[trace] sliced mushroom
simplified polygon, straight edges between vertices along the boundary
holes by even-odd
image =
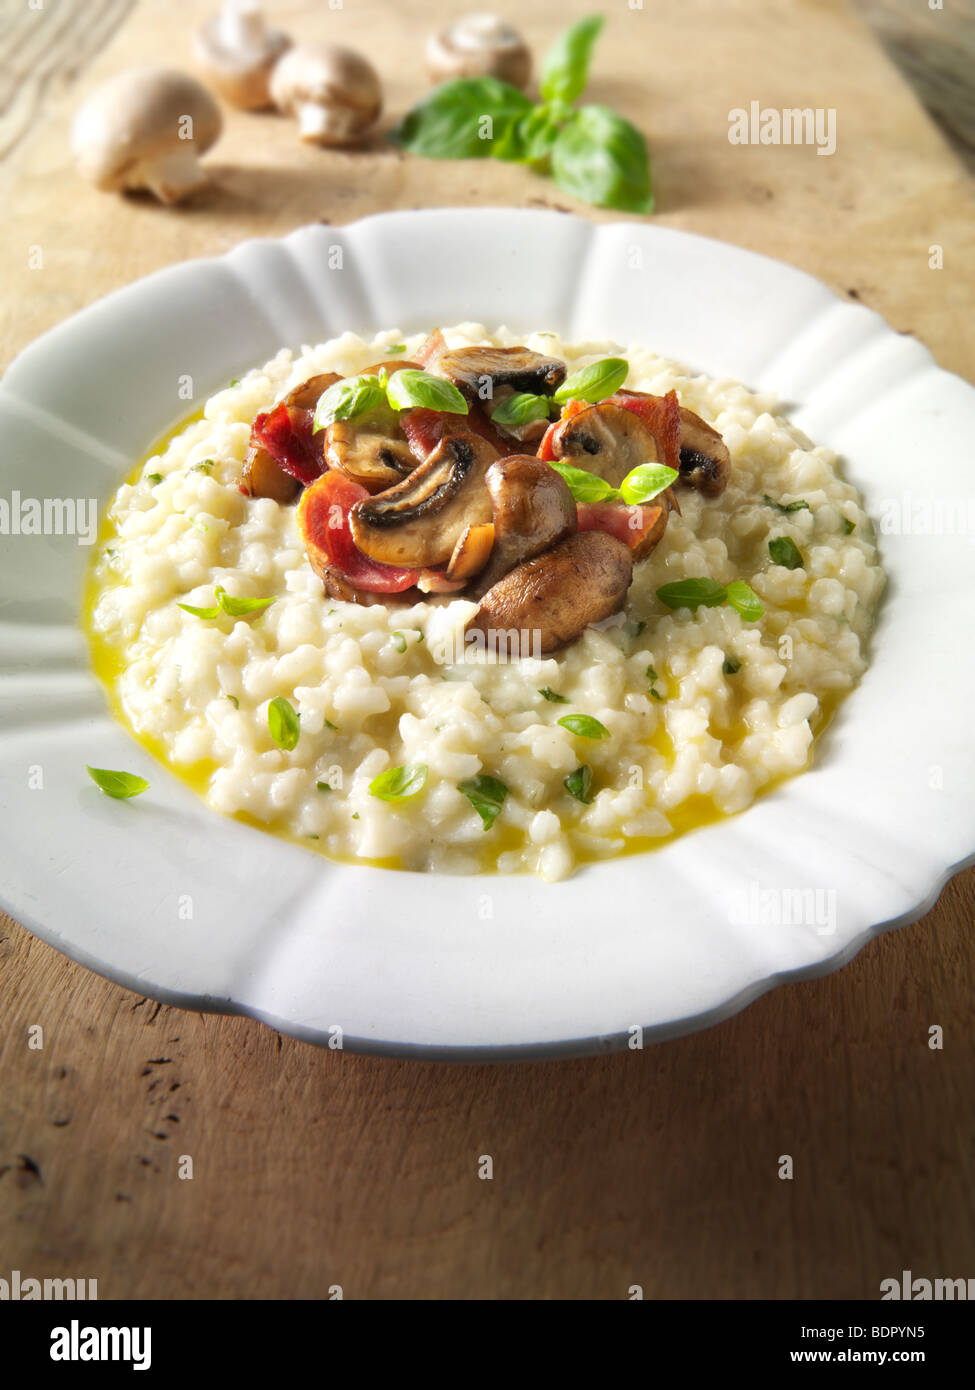
[[[489,559],[494,542],[495,530],[493,523],[467,525],[456,544],[446,569],[446,575],[449,580],[468,579],[483,569]]]
[[[283,403],[288,406],[311,410],[315,409],[322,394],[331,386],[343,378],[337,373],[324,373],[313,376],[292,389],[283,399]]]
[[[472,591],[475,597],[482,595],[517,565],[541,553],[577,530],[577,515],[575,502],[565,480],[548,464],[531,455],[512,455],[495,461],[487,471],[485,482],[491,499],[494,528],[494,545],[487,566],[480,574]]]
[[[693,487],[709,498],[720,496],[726,488],[730,472],[730,453],[721,435],[690,409],[681,406],[680,469],[680,482]]]
[[[498,389],[507,386],[516,391],[549,396],[563,383],[566,373],[566,364],[560,360],[537,353],[523,347],[468,347],[445,351],[439,358],[433,370],[452,381],[471,400],[491,400]]]
[[[627,546],[604,531],[587,531],[571,535],[546,552],[519,565],[486,592],[466,630],[482,631],[490,644],[492,634],[528,631],[538,635],[539,649],[544,656],[577,639],[589,624],[600,621],[623,608],[632,573],[632,560]]]
[[[569,462],[601,477],[612,486],[618,488],[624,477],[633,469],[641,465],[660,461],[656,439],[638,415],[616,404],[606,401],[586,408],[566,419],[560,424],[552,439],[552,451],[556,460]]]
[[[394,486],[415,470],[417,462],[391,408],[381,406],[363,415],[333,422],[326,430],[325,462],[374,493],[378,493]]]
[[[376,496],[358,502],[350,511],[350,524],[355,543],[364,554],[385,564],[419,566],[435,566],[448,562],[465,527],[489,523],[492,519],[491,498],[483,482],[487,471],[497,454],[483,438],[470,432],[460,432],[443,439],[430,456],[405,479]]]
[[[301,488],[300,482],[284,470],[276,459],[262,446],[252,443],[248,447],[240,479],[241,489],[253,497],[270,498],[279,503],[286,504],[294,500]]]

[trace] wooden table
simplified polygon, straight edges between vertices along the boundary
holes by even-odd
[[[381,1060],[315,1050],[244,1019],[188,1014],[130,994],[70,962],[5,918],[0,925],[0,1272],[96,1277],[101,1297],[324,1297],[335,1283],[351,1298],[621,1298],[637,1282],[649,1298],[878,1297],[880,1280],[907,1268],[931,1276],[971,1276],[975,1251],[972,1169],[973,956],[967,939],[975,911],[975,872],[959,874],[923,921],[873,943],[838,975],[776,990],[721,1027],[647,1051],[574,1062],[469,1067]],[[944,366],[975,376],[973,229],[968,176],[859,20],[838,3],[696,1],[635,9],[613,0],[590,88],[648,131],[654,154],[660,223],[728,239],[795,263],[881,311],[896,328],[921,336]],[[102,77],[136,61],[187,63],[187,31],[209,6],[160,0],[48,0],[41,10],[9,8],[0,91],[3,299],[0,352],[5,361],[42,330],[114,287],[182,257],[218,253],[250,234],[278,234],[316,218],[341,223],[378,208],[497,203],[583,208],[527,171],[503,165],[419,162],[377,142],[358,154],[301,149],[285,119],[228,113],[226,133],[210,158],[215,186],[180,210],[95,194],[73,176],[65,152],[70,112]],[[284,28],[369,48],[387,84],[387,126],[422,90],[420,43],[448,7],[432,0],[350,0],[338,11],[319,2],[271,6]],[[756,99],[766,106],[828,106],[837,109],[837,151],[728,145],[728,111]],[[589,3],[501,3],[537,49]],[[494,1181],[477,1179],[478,1155],[494,1156]],[[928,270],[929,245],[944,246],[944,271]],[[779,1155],[794,1157],[794,1180],[779,1180]],[[193,1181],[178,1180],[180,1155],[193,1156]],[[927,1046],[933,1024],[945,1030],[942,1051]],[[30,1027],[43,1026],[44,1049],[29,1047]],[[28,269],[29,248],[42,248],[43,269]]]

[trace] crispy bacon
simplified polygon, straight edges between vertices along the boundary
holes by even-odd
[[[313,411],[297,407],[291,407],[282,402],[268,412],[257,415],[252,426],[251,443],[262,448],[273,457],[283,470],[307,487],[321,475],[325,467],[323,452],[324,432],[313,433]]]
[[[467,416],[417,407],[403,413],[399,421],[412,452],[419,462],[424,462],[445,437],[460,432],[473,431],[483,438],[502,456],[506,456],[512,452],[511,441],[503,438],[479,405],[472,404]]]
[[[447,350],[447,344],[439,327],[431,333],[414,355],[413,360],[419,364],[423,369],[428,371],[432,369]]]
[[[420,570],[400,568],[376,562],[365,556],[355,544],[349,527],[348,514],[353,504],[370,495],[366,489],[336,470],[331,470],[306,489],[299,504],[298,523],[312,567],[327,582],[331,575],[355,588],[374,593],[398,593],[416,585]]]
[[[613,403],[631,411],[641,418],[656,440],[660,449],[662,463],[678,472],[680,468],[680,448],[681,422],[680,407],[676,391],[672,390],[662,397],[643,393],[623,390],[608,399]]]
[[[557,429],[564,421],[571,418],[587,408],[589,403],[583,400],[572,399],[563,406],[560,417],[549,425],[540,443],[537,455],[542,461],[552,462],[555,458],[553,446],[554,437]]]
[[[627,505],[616,502],[599,502],[595,503],[577,503],[577,523],[579,531],[600,530],[611,534],[635,551],[660,527],[663,510],[659,505]]]

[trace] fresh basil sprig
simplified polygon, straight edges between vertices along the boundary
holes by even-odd
[[[568,703],[568,698],[554,691],[549,687],[540,688],[538,693],[547,701],[554,703]]]
[[[767,494],[763,494],[763,499],[764,503],[783,514],[788,514],[803,510],[811,510],[808,503],[805,499],[798,499],[789,503],[781,503]]]
[[[101,769],[86,765],[86,769],[90,777],[103,792],[114,799],[128,799],[138,795],[147,790],[150,785],[148,781],[140,776],[119,770]]]
[[[678,471],[659,464],[640,465],[629,472],[616,489],[599,475],[570,465],[552,461],[549,465],[563,477],[575,501],[582,503],[621,500],[628,505],[639,505],[647,503],[674,483],[679,476]]]
[[[756,621],[764,614],[764,608],[757,596],[747,583],[737,580],[726,586],[706,577],[678,581],[659,587],[656,592],[661,602],[671,609],[688,608],[694,611],[700,606],[713,607],[728,603],[747,621]]]
[[[630,366],[625,359],[609,357],[601,359],[584,367],[567,377],[553,397],[557,403],[563,404],[573,399],[579,399],[594,403],[614,394],[626,379]]]
[[[508,791],[506,784],[499,779],[487,774],[478,774],[459,783],[457,789],[466,796],[482,820],[485,831],[489,830],[500,813]]]
[[[369,785],[369,793],[374,797],[392,803],[400,803],[418,795],[425,785],[428,777],[428,766],[423,764],[415,764],[388,769],[373,779]]]
[[[274,597],[258,599],[230,596],[219,584],[215,589],[216,604],[212,607],[197,607],[180,603],[177,606],[194,616],[206,620],[211,620],[217,617],[221,611],[232,617],[246,616],[256,612],[262,611],[275,601]]]
[[[313,421],[313,431],[317,432],[326,428],[336,421],[347,419],[373,409],[385,403],[387,393],[379,374],[363,374],[344,378],[328,388],[318,400]]]
[[[486,156],[529,164],[543,173],[548,172],[561,189],[594,205],[639,213],[652,213],[653,199],[648,151],[644,136],[618,113],[602,105],[573,106],[587,85],[593,49],[604,22],[599,14],[584,18],[558,36],[542,63],[540,86],[542,101],[534,104],[513,86],[488,77],[462,78],[443,83],[408,113],[390,138],[412,153],[435,158],[478,158]]]
[[[314,414],[313,433],[327,428],[335,422],[355,417],[385,405],[397,410],[422,407],[448,413],[467,415],[469,410],[468,403],[455,385],[447,380],[418,369],[407,368],[395,372],[390,377],[384,369],[377,374],[369,373],[343,379],[327,389],[319,400]]]

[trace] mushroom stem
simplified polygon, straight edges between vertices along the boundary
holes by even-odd
[[[358,114],[352,111],[326,107],[313,102],[306,102],[299,105],[296,112],[299,126],[299,135],[302,140],[317,143],[325,136],[329,141],[344,142],[354,138],[359,119]]]
[[[195,152],[191,142],[186,142],[186,148],[145,160],[135,164],[126,179],[126,186],[134,188],[148,188],[162,203],[171,204],[181,199],[191,192],[206,185],[209,180]]]

